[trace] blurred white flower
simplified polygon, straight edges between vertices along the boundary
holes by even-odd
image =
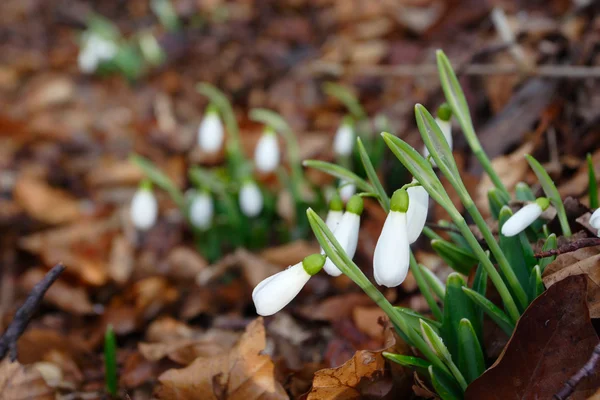
[[[345,120],[339,127],[335,135],[333,145],[333,149],[335,154],[340,157],[346,157],[351,155],[354,147],[355,141],[355,136],[353,127],[351,122]]]
[[[598,231],[596,235],[600,237],[600,208],[594,211],[590,218],[589,223],[592,227]]]
[[[344,203],[348,202],[351,197],[355,194],[356,190],[356,186],[352,183],[342,180],[339,184],[339,193],[341,198]]]
[[[130,215],[133,225],[140,230],[145,231],[151,228],[156,222],[158,214],[158,203],[151,189],[143,187],[137,190],[132,199],[130,207]]]
[[[78,64],[79,68],[83,73],[90,74],[95,72],[101,62],[109,61],[115,57],[118,51],[118,46],[113,42],[104,38],[97,34],[92,33],[84,35],[84,36],[78,56]]]
[[[209,106],[198,130],[198,143],[200,148],[207,153],[214,153],[218,151],[222,148],[224,140],[224,128],[217,112],[213,107]]]
[[[212,197],[209,193],[203,191],[198,193],[194,191],[190,193],[189,214],[190,221],[194,227],[203,230],[209,229],[212,225],[214,210],[214,205]]]
[[[273,172],[278,167],[280,160],[280,151],[276,133],[272,129],[267,129],[261,136],[258,141],[255,151],[255,165],[260,172],[267,173]]]
[[[263,208],[263,197],[262,193],[260,189],[256,183],[252,181],[246,181],[242,186],[239,193],[239,202],[240,208],[244,215],[251,218],[258,216],[261,212]]]

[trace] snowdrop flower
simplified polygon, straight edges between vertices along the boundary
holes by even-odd
[[[135,227],[140,230],[145,231],[151,228],[156,223],[158,212],[158,204],[152,190],[150,181],[145,180],[141,183],[140,187],[134,195],[131,202],[130,209],[130,217]]]
[[[356,190],[356,186],[354,184],[344,180],[341,180],[339,186],[339,190],[340,196],[343,202],[347,203],[351,197],[355,194]]]
[[[352,153],[355,142],[355,137],[352,120],[348,117],[346,117],[336,132],[333,143],[333,149],[336,156],[341,157],[349,157]]]
[[[405,189],[400,189],[395,191],[392,197],[390,205],[391,209],[386,219],[375,249],[373,262],[374,274],[374,278],[379,285],[390,287],[395,287],[401,284],[405,280],[409,268],[410,252],[407,222],[407,211],[410,206],[409,195]]]
[[[203,230],[203,231],[209,229],[212,225],[214,213],[214,204],[211,195],[205,191],[197,192],[194,190],[189,193],[189,218],[192,225],[196,228]]]
[[[411,186],[406,190],[410,199],[407,212],[408,240],[410,244],[414,243],[420,235],[424,227],[427,218],[429,203],[429,196],[426,190],[420,185],[418,186]],[[413,179],[412,183],[418,182]]]
[[[547,209],[550,203],[547,198],[542,197],[536,199],[535,202],[526,205],[509,218],[504,224],[501,229],[502,236],[510,237],[517,235],[523,231],[539,218],[543,212]]]
[[[258,314],[264,316],[269,316],[275,314],[292,301],[312,276],[318,273],[323,267],[326,257],[320,254],[313,254],[303,259],[303,261],[287,268],[287,269],[265,279],[256,286],[252,293],[252,297]]]
[[[239,202],[240,208],[244,215],[250,218],[258,216],[261,212],[263,208],[263,196],[261,191],[257,184],[253,181],[249,180],[243,184],[240,190],[239,195]]]
[[[597,234],[600,238],[600,208],[594,211],[590,218],[589,223],[594,229],[598,230]]]
[[[265,173],[270,173],[276,169],[280,162],[280,151],[277,139],[277,135],[273,129],[267,128],[261,136],[257,144],[254,157],[256,166],[259,171]]]
[[[360,215],[363,213],[364,203],[361,197],[357,195],[353,195],[349,200],[347,204],[346,209],[337,227],[333,232],[335,237],[350,259],[352,259],[356,251],[360,224]],[[332,276],[337,276],[341,275],[341,271],[335,265],[331,260],[327,259],[324,266],[325,271]]]
[[[444,102],[438,109],[437,116],[435,120],[450,148],[451,150],[453,147],[452,130],[451,119],[452,113],[450,107]],[[430,155],[429,150],[424,146],[423,155],[426,159]],[[437,167],[436,161],[431,158],[431,162],[433,167]]]
[[[343,215],[343,204],[341,199],[339,195],[335,193],[329,203],[329,210],[327,214],[325,223],[333,233],[341,220]]]
[[[108,40],[97,34],[91,33],[84,36],[82,45],[78,57],[78,64],[79,68],[83,73],[90,74],[95,72],[99,64],[105,61],[109,61],[115,57],[118,51],[118,46],[113,41]]]
[[[224,129],[217,110],[215,106],[209,105],[198,130],[198,143],[200,148],[205,152],[210,153],[214,153],[220,150],[223,144],[224,138]]]

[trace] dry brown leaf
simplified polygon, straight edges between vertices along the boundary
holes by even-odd
[[[382,339],[384,335],[384,326],[378,322],[387,316],[380,307],[362,307],[358,306],[353,311],[353,319],[354,323],[359,330],[374,339]]]
[[[369,306],[373,304],[372,300],[368,296],[363,293],[349,293],[328,298],[317,305],[306,306],[299,309],[300,314],[309,319],[313,320],[336,321],[342,319],[351,317],[355,307],[362,306]]]
[[[55,400],[54,390],[48,386],[39,371],[33,366],[24,366],[16,362],[10,362],[6,357],[0,364],[0,392],[2,400]]]
[[[112,242],[108,264],[108,273],[114,281],[120,284],[126,283],[132,274],[134,266],[134,250],[129,240],[122,233],[114,238]]]
[[[559,255],[556,260],[547,266],[543,274],[543,282],[547,288],[573,275],[585,275],[588,281],[587,290],[587,299],[591,318],[600,318],[600,246],[580,249],[574,252]]]
[[[167,273],[169,277],[181,279],[193,279],[203,270],[208,266],[208,262],[194,249],[183,246],[178,246],[171,250],[167,258],[168,268],[169,268]]]
[[[301,261],[306,257],[312,254],[319,252],[319,247],[316,243],[303,240],[297,240],[286,244],[275,247],[270,247],[260,252],[259,255],[270,263],[285,266],[293,265]]]
[[[186,368],[168,370],[159,377],[159,385],[156,391],[157,398],[164,400],[188,400],[204,399],[208,400],[224,398],[231,400],[248,400],[289,399],[281,384],[275,380],[274,371],[274,365],[269,356],[260,353],[265,349],[266,341],[265,331],[262,318],[258,318],[250,324],[237,345],[228,352],[217,357],[205,358],[199,358]]]

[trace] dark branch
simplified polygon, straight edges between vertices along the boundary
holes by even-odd
[[[554,400],[566,400],[574,392],[577,385],[585,378],[591,375],[595,372],[596,365],[600,359],[600,342],[594,349],[590,358],[582,368],[574,375],[568,380],[560,391],[554,395]]]
[[[536,258],[541,258],[558,255],[571,252],[578,250],[582,248],[591,247],[595,246],[600,245],[600,238],[596,237],[597,238],[584,238],[575,240],[559,247],[559,248],[537,253],[535,255]]]
[[[21,307],[17,311],[10,325],[0,339],[0,361],[4,358],[8,350],[11,361],[15,361],[17,357],[17,342],[19,338],[25,330],[50,286],[54,283],[65,268],[63,264],[57,264],[47,273],[41,281],[36,284]]]

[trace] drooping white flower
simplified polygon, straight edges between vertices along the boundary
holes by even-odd
[[[437,116],[435,120],[442,133],[452,151],[453,145],[452,130],[451,119],[452,113],[450,107],[444,102],[438,109]],[[425,145],[423,151],[423,156],[426,158],[431,154]],[[431,158],[431,162],[433,167],[437,167],[436,161]]]
[[[536,220],[540,217],[544,210],[548,209],[549,203],[549,199],[541,197],[532,203],[526,205],[519,210],[506,221],[500,230],[503,236],[510,237],[517,235],[523,231],[528,227]]]
[[[257,184],[253,181],[246,181],[242,186],[239,193],[239,202],[240,208],[244,215],[250,218],[258,216],[261,212],[263,208],[263,196],[261,191]]]
[[[314,254],[307,257],[301,262],[287,268],[287,269],[265,279],[256,286],[252,293],[252,297],[258,314],[264,316],[272,315],[279,311],[292,301],[312,276],[319,272],[323,267],[325,260],[325,256],[318,254]]]
[[[194,191],[189,194],[189,215],[190,221],[194,227],[203,230],[209,229],[212,225],[214,213],[214,204],[211,195],[207,192],[203,191],[199,192]]]
[[[261,172],[265,173],[269,173],[275,170],[278,166],[280,162],[280,151],[276,133],[271,129],[266,129],[259,139],[255,151],[255,156],[254,156],[256,168]]]
[[[339,195],[335,193],[329,203],[329,209],[326,218],[325,222],[328,228],[333,232],[334,232],[341,220],[344,213],[343,210],[343,204],[341,199]]]
[[[408,238],[409,244],[414,243],[420,235],[425,225],[427,217],[429,204],[429,196],[427,192],[421,185],[409,187],[407,191],[410,200],[407,213]],[[413,183],[417,181],[414,179]]]
[[[410,207],[409,195],[405,189],[400,189],[393,193],[390,205],[391,209],[386,219],[375,249],[373,261],[374,275],[376,282],[380,285],[390,287],[395,287],[401,284],[405,279],[408,273],[410,257],[410,250],[408,237],[407,216],[407,211]]]
[[[350,259],[352,259],[356,251],[360,226],[360,216],[362,213],[364,206],[363,200],[360,196],[356,195],[351,197],[347,204],[346,211],[343,215],[337,227],[333,232],[335,237]],[[337,276],[341,275],[341,271],[335,265],[331,260],[327,259],[324,268],[327,273],[332,276]]]
[[[145,231],[151,228],[156,222],[158,214],[158,203],[151,189],[149,182],[144,182],[134,195],[131,202],[130,209],[130,217],[135,228]]]
[[[78,65],[81,71],[88,74],[94,73],[101,62],[108,61],[115,57],[118,51],[118,46],[112,41],[104,38],[97,34],[91,33],[85,35],[78,56]]]
[[[339,190],[340,196],[343,202],[348,202],[351,197],[355,194],[356,190],[356,186],[352,183],[342,180],[339,185]]]
[[[596,235],[600,237],[600,208],[594,211],[590,218],[589,223],[592,227],[598,231]]]
[[[352,121],[348,118],[346,118],[339,127],[335,135],[333,143],[333,149],[336,156],[343,157],[347,157],[351,155],[354,147],[355,141],[355,135],[353,126]]]
[[[200,148],[205,152],[210,153],[214,153],[220,150],[223,144],[224,138],[224,129],[216,108],[212,106],[209,106],[198,130],[198,143]]]

